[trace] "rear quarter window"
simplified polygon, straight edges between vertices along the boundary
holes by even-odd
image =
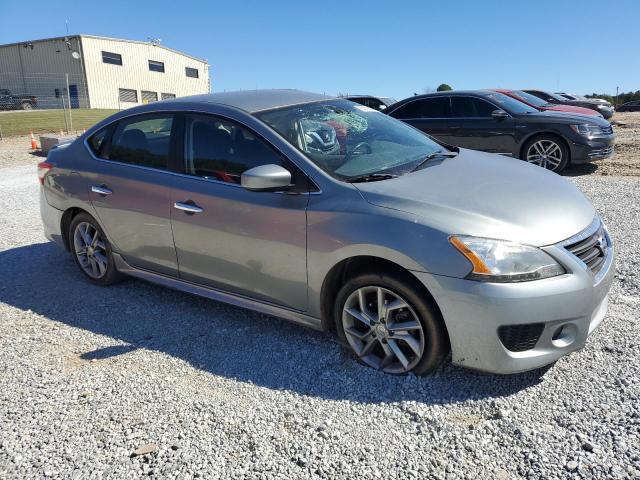
[[[106,141],[109,135],[110,129],[109,127],[106,127],[92,135],[88,140],[88,145],[92,152],[98,157],[104,157],[104,150],[106,145]]]

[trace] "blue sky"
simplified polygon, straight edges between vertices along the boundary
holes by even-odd
[[[640,18],[640,0],[604,1],[600,0],[515,2],[501,1],[380,1],[356,2],[325,0],[305,1],[170,1],[104,0],[100,2],[68,0],[64,2],[1,0],[0,10],[4,19],[23,19],[15,22],[2,22],[0,44],[63,35],[68,19],[70,34],[83,33],[143,40],[150,36],[161,38],[164,45],[209,60],[213,91],[261,88],[296,88],[327,93],[369,93],[402,98],[446,82],[458,89],[501,87],[512,88],[532,87],[581,93],[627,91],[640,89],[640,29],[636,24]]]

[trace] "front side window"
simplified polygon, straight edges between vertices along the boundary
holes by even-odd
[[[240,185],[241,174],[253,167],[270,164],[283,165],[283,159],[275,150],[247,129],[233,122],[206,115],[187,115],[185,119],[184,151],[185,167],[185,173],[196,176]]]
[[[387,173],[397,175],[408,173],[430,154],[447,150],[416,129],[373,109],[344,100],[337,99],[282,108],[257,113],[256,116],[275,130],[303,153],[320,168],[337,179],[344,180],[374,173]]]
[[[169,158],[171,134],[173,123],[173,115],[148,115],[119,122],[114,132],[109,151],[108,159],[129,164],[167,170],[169,163]]]
[[[492,112],[497,108],[486,101],[477,98],[469,97],[455,96],[451,98],[451,109],[453,117],[462,118],[487,118],[492,116]]]
[[[152,71],[164,73],[165,71],[165,67],[163,62],[162,62],[150,60],[148,62],[149,66],[149,70]]]

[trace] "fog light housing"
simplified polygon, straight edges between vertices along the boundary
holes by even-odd
[[[554,332],[552,338],[552,343],[555,347],[562,348],[566,347],[570,345],[575,341],[577,334],[577,329],[575,325],[570,323],[559,326]]]

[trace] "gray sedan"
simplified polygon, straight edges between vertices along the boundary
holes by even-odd
[[[515,159],[447,146],[403,123],[371,109],[346,100],[292,90],[273,90],[213,94],[159,102],[123,111],[96,125],[74,142],[52,150],[38,170],[41,186],[41,210],[46,236],[67,249],[89,282],[109,285],[128,275],[227,303],[274,315],[317,329],[330,330],[365,364],[388,373],[424,374],[433,371],[451,351],[453,364],[499,373],[512,373],[543,366],[581,347],[605,316],[614,260],[612,241],[593,207],[577,188],[556,174]]]

